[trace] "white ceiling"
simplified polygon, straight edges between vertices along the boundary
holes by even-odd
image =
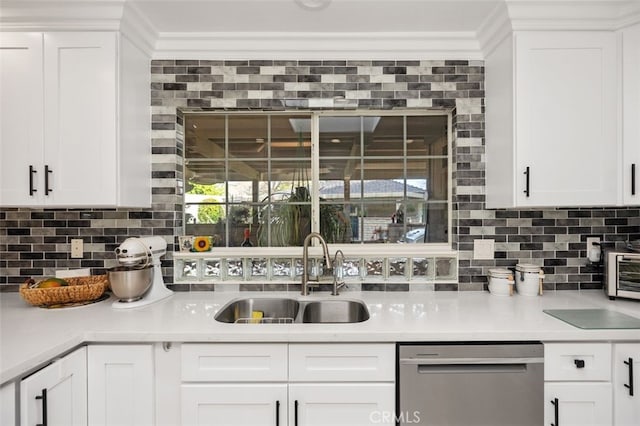
[[[303,3],[319,4],[320,0],[129,0],[159,33],[186,32],[298,32],[445,32],[476,31],[498,4],[503,2],[499,0],[330,0],[325,7],[316,9],[305,8]]]

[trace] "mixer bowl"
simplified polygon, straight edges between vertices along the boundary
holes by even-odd
[[[148,266],[141,268],[122,266],[115,267],[108,270],[110,285],[114,295],[124,302],[132,302],[140,299],[145,295],[152,285],[154,274],[153,264]]]

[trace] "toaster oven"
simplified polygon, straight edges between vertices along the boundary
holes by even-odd
[[[640,300],[640,253],[636,252],[614,251],[606,252],[604,261],[605,265],[604,275],[605,283],[605,290],[610,299],[621,298],[637,299]]]

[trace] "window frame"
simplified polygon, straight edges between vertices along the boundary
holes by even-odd
[[[457,252],[452,250],[453,238],[452,232],[453,220],[453,150],[453,112],[448,110],[409,109],[389,110],[354,110],[294,110],[272,111],[184,111],[184,120],[193,115],[223,115],[227,116],[240,115],[308,115],[311,120],[311,173],[310,180],[313,191],[311,201],[311,229],[319,232],[320,220],[320,201],[318,192],[320,181],[320,138],[319,125],[321,117],[399,116],[447,116],[447,124],[447,241],[439,243],[401,244],[393,244],[394,252],[400,255],[407,255],[440,253],[449,254]],[[286,247],[253,247],[249,249],[245,247],[216,247],[214,251],[230,256],[247,256],[247,250],[251,250],[251,256],[278,256],[297,255],[303,247],[297,246]],[[345,254],[356,253],[371,255],[388,253],[390,244],[334,243],[330,247],[335,250],[341,249]],[[182,212],[183,223],[182,228],[183,235],[186,235],[186,209],[183,207]],[[225,126],[225,147],[228,147],[228,120]],[[183,161],[183,176],[186,176],[187,161]],[[186,191],[183,191],[183,206],[186,206]],[[227,168],[228,159],[225,155],[224,161]],[[404,132],[406,135],[406,122]],[[269,138],[271,130],[269,126]]]

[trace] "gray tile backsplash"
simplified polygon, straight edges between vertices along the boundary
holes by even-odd
[[[484,129],[484,65],[482,61],[453,60],[439,61],[336,61],[256,60],[246,61],[156,60],[151,62],[152,162],[153,195],[151,209],[0,209],[0,290],[13,291],[28,277],[52,274],[56,268],[89,267],[97,274],[115,263],[113,249],[128,236],[153,235],[180,235],[182,225],[182,200],[175,190],[182,177],[183,154],[181,112],[197,110],[270,110],[332,108],[334,97],[342,97],[339,107],[367,109],[416,108],[450,109],[454,110],[453,189],[453,242],[460,253],[459,284],[429,284],[420,289],[449,290],[482,290],[486,284],[486,275],[489,268],[497,266],[513,267],[518,262],[537,263],[545,268],[545,286],[550,289],[600,288],[598,271],[586,262],[585,237],[595,235],[618,241],[640,238],[640,208],[565,208],[530,210],[485,210]],[[496,240],[496,260],[472,260],[473,239],[490,238]],[[362,291],[405,291],[411,289],[408,283],[362,284]],[[69,259],[71,238],[82,238],[85,243],[84,259]],[[240,286],[242,290],[283,290],[281,285],[247,283]],[[173,259],[169,252],[163,262],[165,282],[173,281]],[[179,290],[212,289],[211,285],[199,284],[191,286],[179,285]]]

